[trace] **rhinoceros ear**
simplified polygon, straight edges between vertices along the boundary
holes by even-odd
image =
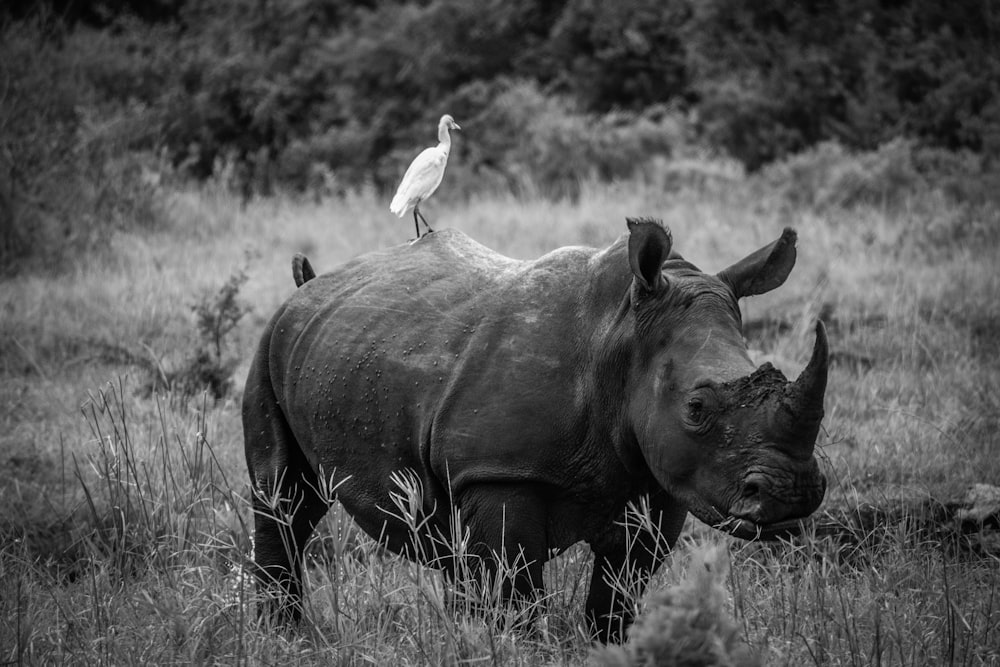
[[[671,234],[660,221],[647,218],[626,218],[630,234],[628,243],[629,261],[632,272],[641,287],[649,291],[658,291],[666,284],[661,271],[663,263],[670,253],[672,242]]]
[[[792,228],[785,228],[780,238],[720,272],[717,277],[730,286],[737,298],[762,294],[778,287],[786,280],[796,261],[796,244],[797,234]]]

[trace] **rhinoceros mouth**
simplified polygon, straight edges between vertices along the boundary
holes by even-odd
[[[721,511],[713,505],[699,501],[689,503],[689,511],[697,518],[711,527],[731,535],[737,538],[749,541],[766,541],[790,538],[800,534],[805,526],[805,517],[791,519],[765,524],[760,524],[744,518],[737,517]]]
[[[783,539],[794,537],[802,533],[804,526],[804,519],[798,519],[786,520],[765,525],[757,524],[749,520],[730,516],[717,523],[710,524],[713,528],[727,533],[737,538],[749,541],[763,541]]]

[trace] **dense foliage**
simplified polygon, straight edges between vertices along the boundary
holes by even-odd
[[[696,4],[699,9],[689,28],[692,42],[690,72],[706,139],[754,166],[824,140],[835,139],[848,146],[869,149],[903,134],[936,146],[1000,154],[1000,13],[990,0],[945,4],[928,0],[863,0],[788,2],[780,0],[715,0]]]
[[[70,200],[91,198],[108,167],[87,161],[95,154],[143,151],[172,173],[198,178],[221,174],[247,196],[283,189],[338,191],[364,182],[387,190],[417,149],[433,141],[435,120],[444,112],[455,114],[465,129],[450,170],[462,193],[483,186],[571,195],[584,179],[628,177],[655,156],[675,156],[695,149],[733,156],[751,170],[825,141],[869,151],[901,136],[930,147],[981,154],[986,169],[994,169],[1000,152],[1000,14],[989,0],[943,5],[935,0],[629,0],[613,3],[590,0],[110,0],[5,2],[1,66],[7,92],[0,100],[0,229],[6,254],[31,243],[11,220],[47,214],[31,202],[45,198],[45,182],[71,183]],[[130,190],[138,170],[122,172],[120,160],[115,172]]]

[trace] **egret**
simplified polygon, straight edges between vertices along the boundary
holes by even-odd
[[[450,129],[461,130],[460,126],[455,122],[451,115],[446,114],[441,117],[438,126],[438,145],[426,148],[414,159],[407,169],[390,206],[390,211],[401,218],[412,208],[418,240],[420,235],[418,219],[423,222],[428,232],[433,232],[423,215],[419,211],[419,204],[435,192],[442,180],[451,146]]]

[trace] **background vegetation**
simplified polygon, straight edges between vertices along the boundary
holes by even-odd
[[[0,663],[426,664],[626,664],[687,617],[683,590],[699,590],[736,644],[746,642],[765,665],[1000,664],[1000,539],[995,525],[960,520],[941,510],[973,485],[1000,481],[1000,203],[997,199],[997,18],[988,0],[941,9],[931,3],[602,2],[343,2],[57,0],[4,3],[0,52],[0,615]],[[714,272],[794,226],[800,235],[798,264],[786,286],[742,304],[751,354],[794,375],[809,355],[814,318],[828,322],[834,361],[819,448],[830,480],[826,522],[794,544],[763,546],[736,542],[689,521],[680,548],[653,583],[644,621],[629,647],[594,654],[579,622],[589,569],[586,547],[574,547],[547,567],[549,592],[536,632],[496,607],[487,623],[465,610],[444,611],[440,576],[387,555],[334,510],[310,549],[308,621],[299,635],[282,636],[259,624],[244,569],[252,546],[239,405],[243,380],[263,324],[294,288],[288,259],[304,251],[318,270],[409,238],[409,227],[387,213],[387,191],[446,110],[464,126],[441,191],[427,206],[435,227],[454,227],[507,255],[528,259],[567,244],[605,245],[623,233],[625,215],[662,216],[686,258]],[[725,579],[685,575],[707,541],[732,561]]]
[[[949,171],[958,166],[968,195],[995,197],[1000,149],[1000,16],[991,0],[970,0],[948,8],[933,0],[824,2],[641,0],[608,3],[595,0],[291,0],[43,0],[19,0],[0,8],[3,94],[0,98],[0,233],[3,264],[15,271],[25,257],[99,244],[127,212],[130,223],[157,224],[159,216],[143,186],[154,178],[202,179],[219,174],[245,198],[278,190],[339,193],[366,184],[380,191],[393,187],[416,149],[433,141],[435,121],[446,110],[466,128],[452,155],[451,197],[495,189],[548,196],[577,195],[581,180],[631,177],[654,159],[708,154],[731,157],[750,170],[828,141],[850,150],[873,150],[901,136],[913,142],[915,169],[936,174],[943,149]],[[982,156],[969,168],[967,152]]]

